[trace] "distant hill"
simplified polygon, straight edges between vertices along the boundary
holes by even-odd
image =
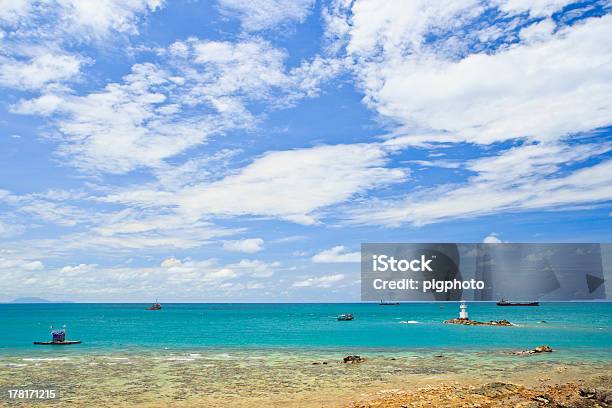
[[[54,301],[41,298],[37,297],[24,297],[20,298],[17,298],[8,303],[71,303],[73,302],[67,301]]]

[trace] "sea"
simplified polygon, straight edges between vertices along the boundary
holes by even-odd
[[[612,373],[612,303],[542,303],[537,307],[499,307],[492,303],[468,303],[470,319],[481,321],[507,319],[515,325],[507,327],[450,325],[442,321],[459,316],[459,303],[413,303],[387,307],[372,303],[288,304],[164,304],[161,311],[145,311],[149,304],[0,304],[0,406],[21,407],[47,407],[51,402],[73,407],[165,407],[169,406],[314,408],[324,406],[341,407],[352,401],[379,397],[393,391],[462,384],[478,385],[490,382],[507,382],[529,386],[583,381]],[[7,389],[51,389],[57,391],[58,399],[16,403],[7,399]],[[67,339],[80,340],[82,344],[66,346],[33,345],[33,341],[50,340],[50,326],[58,328],[67,327]],[[555,352],[517,355],[515,351],[531,349],[540,345],[549,345]],[[358,354],[362,360],[357,364],[345,364],[344,357]],[[337,315],[352,312],[354,321],[337,321]]]
[[[100,354],[117,352],[231,350],[320,350],[349,352],[386,351],[408,351],[413,352],[437,350],[463,351],[502,350],[520,350],[546,344],[569,355],[608,359],[612,357],[612,303],[604,302],[545,302],[536,307],[499,307],[494,303],[476,302],[467,304],[470,319],[481,321],[506,319],[513,323],[513,327],[467,326],[443,324],[443,320],[458,317],[459,305],[453,302],[439,303],[403,303],[398,306],[382,306],[374,303],[286,304],[227,304],[217,303],[205,304],[165,303],[160,311],[147,311],[148,304],[124,303],[0,304],[0,355],[18,356]],[[67,327],[67,339],[83,341],[79,346],[39,346],[32,342],[50,340],[50,327],[58,328]],[[353,321],[337,321],[337,314],[353,313]]]

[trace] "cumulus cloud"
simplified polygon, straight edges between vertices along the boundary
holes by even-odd
[[[82,68],[89,60],[81,55],[79,51],[70,51],[77,44],[97,42],[110,39],[110,34],[135,34],[141,17],[162,7],[162,0],[131,0],[127,1],[107,0],[92,2],[69,0],[17,0],[15,1],[1,1],[0,6],[0,39],[3,51],[0,57],[0,87],[7,87],[19,90],[43,90],[47,88],[54,88],[77,79]]]
[[[280,262],[267,262],[255,259],[256,260],[242,259],[240,262],[228,265],[228,268],[235,270],[242,274],[247,275],[254,278],[267,278],[273,276],[276,271],[280,269],[281,265]]]
[[[0,86],[29,90],[30,89],[38,89],[50,83],[57,82],[63,82],[75,78],[80,71],[83,60],[77,56],[45,53],[24,61],[0,57]]]
[[[78,32],[80,36],[101,37],[112,31],[130,33],[136,33],[141,16],[158,9],[163,6],[164,0],[104,0],[93,3],[76,0],[57,0],[45,2],[50,4],[49,10],[58,12],[58,20],[65,25],[65,30],[72,32]]]
[[[490,54],[472,54],[457,60],[426,52],[404,57],[391,56],[383,62],[367,62],[357,70],[362,77],[369,104],[383,115],[391,117],[408,126],[449,133],[452,141],[457,135],[470,142],[486,143],[520,137],[528,137],[548,140],[610,124],[610,117],[605,113],[612,109],[612,103],[608,97],[612,91],[611,70],[609,62],[612,52],[612,45],[602,46],[600,39],[612,36],[612,16],[588,19],[578,26],[564,27],[544,41],[515,46]]]
[[[12,251],[0,250],[0,272],[2,273],[3,281],[7,286],[5,287],[11,287],[10,282],[16,283],[13,287],[21,286],[28,279],[35,279],[40,274],[38,273],[46,268],[43,262],[37,259],[30,258],[26,258]],[[21,283],[14,281],[20,277],[24,277]]]
[[[455,218],[464,218],[508,211],[571,208],[578,205],[592,205],[612,199],[605,174],[608,164],[605,160],[606,144],[600,149],[582,145],[583,134],[611,125],[612,93],[612,44],[605,40],[612,36],[610,15],[590,17],[587,8],[577,8],[573,14],[581,21],[568,25],[561,19],[546,18],[564,7],[568,1],[454,2],[379,2],[371,0],[360,0],[353,2],[336,2],[326,11],[327,37],[336,42],[335,51],[346,56],[359,82],[366,105],[398,126],[389,134],[388,146],[400,149],[408,147],[434,148],[436,144],[445,143],[444,149],[452,149],[462,143],[490,146],[494,143],[511,140],[523,147],[502,148],[496,157],[452,163],[453,168],[466,170],[467,180],[430,187],[417,187],[400,198],[374,200],[348,212],[358,223],[392,225],[407,223],[419,225]],[[502,20],[488,20],[485,15],[499,16]],[[427,165],[445,167],[445,161]],[[578,163],[586,168],[569,168]]]
[[[134,64],[130,74],[124,76],[121,81],[107,84],[104,89],[83,95],[53,91],[44,93],[39,97],[21,100],[11,108],[14,113],[48,117],[57,129],[53,139],[60,142],[58,153],[64,160],[86,172],[122,174],[139,168],[162,169],[167,166],[166,160],[206,142],[211,135],[219,135],[231,130],[254,128],[259,119],[250,109],[250,104],[266,102],[272,107],[283,107],[303,97],[315,96],[321,82],[332,76],[339,69],[337,64],[321,62],[321,58],[306,62],[291,70],[284,66],[285,52],[260,39],[231,42],[190,39],[173,43],[167,50],[161,50],[159,61]],[[28,76],[29,81],[45,81],[45,76],[54,75],[52,71],[33,80]],[[10,74],[10,81],[19,80]],[[3,77],[0,68],[0,83]]]
[[[276,27],[291,22],[303,22],[307,16],[311,13],[314,6],[314,0],[225,0],[218,0],[221,12],[230,17],[235,17],[240,20],[243,28],[248,31],[257,31]]]
[[[45,95],[36,99],[23,101],[14,108],[14,112],[25,114],[59,115],[58,128],[62,143],[59,153],[73,164],[85,170],[115,173],[123,173],[140,166],[156,166],[164,159],[202,142],[218,126],[213,119],[206,116],[194,117],[159,113],[158,109],[172,103],[167,101],[170,96],[162,88],[172,89],[177,85],[164,71],[151,64],[134,65],[132,74],[126,76],[124,84],[109,84],[104,91],[83,96],[67,95]],[[141,152],[135,155],[135,151]]]
[[[124,33],[136,33],[142,16],[159,9],[163,4],[163,0],[101,0],[94,3],[71,0],[12,0],[0,2],[0,21],[10,28],[15,28],[17,37],[36,37],[41,38],[65,35],[72,35],[81,40],[91,40],[106,36],[111,32]]]
[[[264,249],[264,240],[260,238],[252,238],[248,239],[239,240],[231,241],[223,241],[223,249],[228,251],[232,251],[248,253],[255,253],[260,251]]]
[[[92,272],[98,265],[94,264],[86,264],[82,263],[77,265],[71,266],[72,265],[67,265],[63,267],[59,270],[60,274],[68,275],[73,276],[84,274]]]
[[[567,5],[574,2],[574,0],[512,0],[500,1],[498,0],[493,3],[497,3],[502,10],[509,13],[520,13],[527,12],[533,16],[549,16],[553,13],[561,9]]]
[[[319,252],[312,257],[312,261],[316,263],[346,263],[361,262],[361,256],[360,252],[350,252],[346,247],[342,246],[335,246],[333,248]]]
[[[136,298],[140,300],[157,297],[163,302],[163,298],[186,299],[218,298],[229,295],[238,296],[247,294],[235,292],[263,289],[261,278],[271,277],[280,267],[280,263],[244,259],[234,264],[223,264],[217,259],[202,259],[167,257],[157,265],[128,266],[116,265],[107,266],[95,264],[80,263],[54,267],[45,267],[41,261],[21,257],[3,250],[0,254],[0,271],[3,277],[4,287],[12,288],[10,294],[0,289],[0,297],[33,296],[48,296],[52,294],[72,300],[88,301],[93,299],[100,300],[124,299],[128,296],[132,299]]]
[[[491,233],[483,239],[483,243],[502,243],[503,241],[499,238],[499,234],[495,233]]]
[[[344,279],[344,274],[334,274],[330,275],[326,275],[318,277],[311,277],[301,280],[294,282],[292,286],[295,288],[306,288],[310,287],[321,288],[328,288],[332,286],[336,283]]]

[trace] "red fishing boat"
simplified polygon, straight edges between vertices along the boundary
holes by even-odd
[[[156,302],[151,306],[146,309],[147,310],[160,310],[162,309],[162,305],[156,300]]]

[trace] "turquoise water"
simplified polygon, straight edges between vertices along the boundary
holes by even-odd
[[[537,307],[500,307],[490,303],[469,303],[470,318],[482,321],[507,319],[519,326],[515,327],[471,327],[441,324],[443,320],[456,317],[459,309],[456,303],[404,304],[398,306],[380,306],[376,304],[165,304],[162,311],[147,311],[144,304],[0,304],[0,354],[73,353],[97,353],[146,350],[175,350],[210,348],[231,348],[362,349],[399,350],[411,351],[421,349],[523,349],[546,343],[558,349],[580,352],[612,353],[612,303],[544,303]],[[84,344],[64,347],[33,346],[32,341],[49,339],[49,327],[52,323],[56,327],[68,325],[68,338],[81,340]],[[355,321],[341,322],[336,320],[336,314],[354,313]]]

